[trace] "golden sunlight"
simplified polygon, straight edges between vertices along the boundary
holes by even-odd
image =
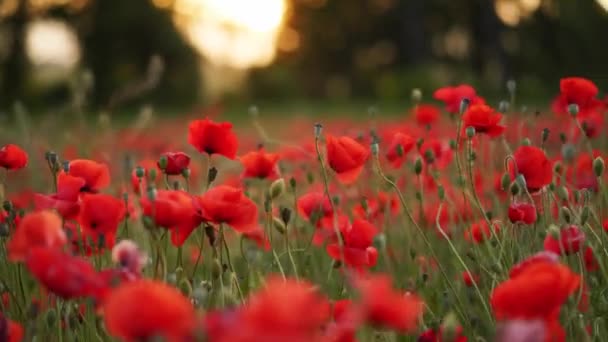
[[[605,10],[608,11],[608,0],[596,0],[599,5]]]
[[[284,20],[287,10],[286,0],[164,0],[154,0],[153,3],[159,7],[172,8],[174,13],[173,17],[177,26],[192,44],[206,59],[209,63],[219,66],[244,70],[255,67],[262,67],[272,63],[278,47]]]

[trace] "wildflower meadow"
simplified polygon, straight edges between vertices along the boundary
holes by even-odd
[[[217,110],[176,118],[156,118],[144,113],[131,122],[112,123],[106,115],[94,122],[74,120],[68,123],[34,122],[25,111],[18,111],[0,135],[0,285],[0,341],[208,341],[212,342],[489,341],[509,342],[602,341],[608,337],[608,199],[604,157],[608,152],[604,117],[608,103],[592,80],[566,76],[554,85],[556,96],[536,109],[519,102],[518,84],[509,80],[502,101],[493,104],[483,98],[484,91],[467,85],[447,86],[428,94],[413,90],[411,107],[398,116],[386,117],[374,110],[361,118],[323,116],[316,120],[264,115],[263,108],[251,108],[248,119],[230,120]]]

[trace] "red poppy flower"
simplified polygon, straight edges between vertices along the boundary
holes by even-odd
[[[590,111],[594,111],[603,107],[602,102],[596,98],[599,92],[597,86],[591,81],[587,79],[579,77],[568,77],[560,80],[560,94],[553,103],[552,108],[554,112],[562,114],[568,114],[568,105],[574,104],[578,105],[580,114],[584,115]]]
[[[198,198],[202,212],[202,216],[205,221],[217,224],[226,224],[238,231],[242,233],[249,231],[257,227],[258,211],[256,204],[243,193],[242,189],[232,187],[225,185],[220,185],[209,190]]]
[[[512,176],[519,174],[523,176],[526,182],[527,189],[531,192],[535,192],[541,189],[551,183],[553,173],[551,161],[547,157],[544,151],[537,147],[531,146],[521,146],[514,152],[515,168],[513,163],[509,163],[509,169]]]
[[[167,152],[163,154],[162,153],[161,158],[166,158],[166,165],[164,169],[164,173],[168,175],[181,175],[184,170],[189,167],[190,161],[190,157],[186,153],[180,152]],[[159,169],[161,169],[160,160],[157,164]]]
[[[461,326],[457,326],[455,333],[455,336],[447,337],[444,338],[445,329],[442,327],[439,329],[429,329],[425,331],[418,337],[417,342],[467,342],[467,337],[463,333],[463,329]]]
[[[365,220],[361,219],[356,219],[353,224],[347,226],[341,231],[343,238],[343,249],[341,252],[339,243],[331,243],[326,248],[327,252],[333,259],[342,261],[347,265],[359,269],[367,267],[372,267],[376,264],[378,255],[376,248],[372,246],[373,240],[378,230],[372,224]]]
[[[104,247],[111,248],[114,246],[117,230],[120,223],[123,219],[126,213],[125,205],[123,201],[112,196],[103,194],[88,194],[83,196],[80,213],[78,221],[83,228],[85,235],[92,237],[96,247],[100,249]]]
[[[570,255],[579,252],[585,241],[585,234],[577,225],[570,225],[559,230],[559,232],[555,232],[549,231],[544,240],[544,250],[563,255]]]
[[[399,213],[400,205],[396,195],[380,191],[376,197],[369,197],[365,198],[367,205],[367,209],[364,208],[362,204],[357,204],[353,210],[357,218],[367,219],[371,221],[383,221],[385,214],[396,215]]]
[[[145,216],[152,218],[156,226],[169,229],[172,243],[176,246],[181,246],[190,235],[195,228],[199,226],[202,221],[198,208],[198,201],[186,192],[177,190],[158,190],[154,199],[150,200],[147,196],[141,198],[142,211]]]
[[[279,154],[267,153],[262,149],[259,150],[250,152],[239,158],[244,168],[243,177],[245,178],[276,179],[278,176],[278,168],[277,163],[279,159]]]
[[[422,126],[429,126],[436,122],[440,114],[440,110],[436,106],[428,104],[422,104],[416,106],[414,110],[415,118],[417,123]]]
[[[356,180],[361,172],[368,157],[370,151],[353,139],[347,136],[337,137],[327,135],[327,160],[329,165],[336,173],[338,180],[344,184],[351,184]]]
[[[455,114],[459,112],[461,103],[463,99],[468,99],[471,105],[479,104],[483,104],[484,100],[480,97],[478,97],[474,88],[468,85],[463,84],[458,86],[452,87],[445,87],[438,89],[434,92],[434,98],[445,103],[447,112]]]
[[[589,138],[594,138],[600,135],[604,126],[604,116],[602,111],[598,110],[594,110],[592,111],[584,112],[578,115],[576,118],[584,132],[585,136]],[[575,137],[580,136],[580,129],[575,132]]]
[[[505,131],[505,127],[499,124],[502,119],[502,114],[495,111],[490,107],[484,104],[476,105],[470,106],[462,116],[463,126],[463,134],[467,127],[473,127],[477,133],[481,133],[486,134],[491,137],[495,137],[500,135]]]
[[[546,341],[555,341],[554,337],[561,337],[562,331],[558,320],[561,307],[569,297],[577,292],[581,285],[581,277],[574,273],[566,266],[555,262],[538,261],[529,264],[507,280],[498,285],[492,292],[490,301],[494,314],[499,321],[520,320],[530,321],[539,319],[544,321],[550,336],[546,336]]]
[[[318,221],[322,217],[329,217],[333,215],[332,206],[330,200],[324,193],[320,192],[310,192],[299,197],[297,201],[297,205],[298,213],[306,219],[310,219],[314,218]]]
[[[508,211],[508,217],[511,223],[523,223],[529,225],[535,223],[537,219],[537,214],[535,206],[531,204],[522,202],[514,202],[509,205]]]
[[[0,167],[4,168],[8,170],[16,170],[24,168],[28,162],[28,156],[26,152],[16,145],[12,144],[8,144],[0,148]]]
[[[593,152],[593,157],[588,153],[583,153],[579,155],[573,165],[572,165],[566,169],[566,179],[579,189],[587,189],[597,191],[598,189],[598,180],[593,169],[593,162],[594,158],[601,156],[598,150]]]
[[[93,266],[86,259],[78,257],[71,256],[57,249],[43,248],[33,248],[25,261],[28,269],[36,279],[48,290],[58,296],[65,299],[79,298],[91,296],[96,296],[103,288],[103,283],[97,274]]]
[[[90,192],[95,193],[106,187],[110,184],[110,175],[109,170],[106,164],[96,162],[91,160],[79,159],[70,161],[68,174],[74,177],[78,177],[84,179],[85,183],[83,187],[79,190],[82,192]]]
[[[373,325],[384,327],[402,332],[412,332],[416,330],[423,313],[424,305],[423,301],[417,296],[411,293],[402,294],[393,290],[391,280],[388,276],[382,275],[365,278],[360,278],[356,280],[355,284],[361,295],[361,303],[363,312],[365,313],[366,321]]]
[[[243,233],[244,237],[254,242],[258,247],[259,248],[265,251],[269,251],[271,248],[270,242],[263,228],[259,227],[257,228]]]
[[[585,269],[589,272],[593,272],[598,270],[599,269],[599,265],[597,259],[593,250],[591,247],[587,246],[584,253]]]
[[[426,139],[420,147],[419,152],[426,164],[431,164],[436,165],[438,168],[443,169],[451,163],[453,156],[453,152],[449,146],[449,144],[443,141],[436,139],[432,138],[430,139]],[[432,153],[434,159],[429,159],[427,156],[428,153]]]
[[[463,273],[462,271],[462,279],[465,286],[469,287],[473,287],[475,283],[479,283],[480,278],[479,275],[471,273],[471,272],[464,271]]]
[[[34,194],[34,203],[37,210],[50,209],[55,209],[66,220],[74,219],[78,216],[80,208],[79,194],[81,189],[85,186],[85,180],[81,178],[68,175],[69,174],[61,173],[58,175],[57,186],[57,193],[48,195],[44,194]]]
[[[206,317],[205,326],[208,339],[213,341],[224,342],[238,341],[243,342],[266,341],[289,341],[298,342],[321,341],[323,328],[329,319],[330,311],[330,306],[326,299],[318,293],[313,286],[305,281],[298,282],[290,279],[286,281],[281,278],[271,277],[266,282],[266,286],[251,296],[247,304],[232,312],[214,313]],[[306,315],[301,314],[306,311]]]
[[[139,280],[133,282],[125,283],[113,290],[107,297],[103,305],[104,321],[108,332],[115,337],[127,341],[138,341],[147,340],[153,337],[161,337],[169,341],[184,341],[192,338],[196,322],[195,310],[188,299],[182,295],[180,291],[161,282],[149,280]]]
[[[188,140],[189,144],[196,148],[201,153],[206,153],[210,156],[214,154],[219,154],[231,159],[235,159],[238,146],[238,141],[236,136],[232,130],[232,124],[228,122],[216,123],[207,118],[205,119],[192,121],[189,126],[189,131]]]
[[[62,220],[57,214],[51,211],[40,211],[28,214],[21,220],[14,234],[7,243],[8,257],[10,261],[24,261],[32,249],[38,247],[61,249],[67,242],[67,238],[62,228]]]
[[[415,145],[416,141],[410,136],[399,132],[394,135],[386,155],[387,159],[394,168],[400,168],[404,161],[405,162],[407,153],[411,151]]]
[[[467,241],[479,244],[483,242],[488,238],[492,237],[492,232],[488,224],[484,219],[480,221],[472,224],[469,229],[465,231],[465,235],[464,236]],[[492,225],[492,230],[497,234],[500,228],[499,225],[493,222]]]
[[[19,342],[23,341],[24,335],[24,330],[22,326],[18,323],[8,319],[4,317],[4,315],[0,312],[0,341],[13,342]]]
[[[517,276],[524,271],[529,267],[537,263],[559,263],[559,255],[555,253],[547,251],[543,251],[535,254],[525,259],[512,267],[509,273],[509,277],[513,278]]]

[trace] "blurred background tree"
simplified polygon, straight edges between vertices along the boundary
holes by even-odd
[[[482,93],[489,97],[504,93],[505,80],[512,78],[518,80],[522,92],[541,99],[555,93],[557,80],[566,74],[589,77],[604,87],[608,86],[608,49],[602,36],[608,31],[608,0],[485,0],[461,1],[435,0],[363,0],[359,1],[313,0],[1,0],[0,6],[0,106],[6,110],[16,99],[41,106],[60,105],[84,97],[74,95],[86,91],[89,108],[109,108],[142,101],[171,106],[229,99],[247,101],[262,99],[276,101],[309,100],[350,101],[376,99],[401,102],[413,87],[419,87],[428,93],[440,85],[467,82],[482,88]]]

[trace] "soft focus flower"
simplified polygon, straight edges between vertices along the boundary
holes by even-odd
[[[485,220],[482,220],[472,224],[469,229],[465,231],[465,240],[475,243],[481,243],[488,239],[493,235],[492,231],[497,234],[500,228],[498,224],[492,221],[492,229]]]
[[[225,185],[220,185],[209,190],[199,197],[199,201],[202,212],[202,216],[205,221],[217,224],[226,224],[240,232],[245,232],[257,228],[258,210],[256,204],[244,194],[242,189],[232,187]]]
[[[161,159],[166,159],[166,165],[164,165],[164,170],[161,166],[160,160],[157,164],[158,168],[163,170],[165,174],[170,175],[181,175],[184,170],[189,167],[190,161],[190,157],[186,153],[182,152],[167,152],[161,155]]]
[[[28,162],[28,156],[26,152],[16,145],[12,144],[8,144],[0,148],[0,167],[4,168],[8,170],[16,170],[24,168]]]
[[[470,106],[462,116],[463,125],[463,132],[469,127],[473,127],[477,133],[486,134],[491,137],[495,137],[500,135],[505,131],[505,127],[499,124],[503,115],[495,111],[490,107],[484,104],[479,104],[477,105]]]
[[[252,151],[239,158],[244,167],[243,178],[276,179],[278,176],[278,168],[277,163],[280,155],[266,152],[262,149],[256,151]]]
[[[65,233],[62,228],[62,220],[57,214],[52,211],[41,211],[28,214],[21,220],[14,234],[7,243],[8,257],[10,261],[25,261],[32,249],[39,247],[57,249],[61,249],[67,242],[67,238]]]
[[[415,107],[414,112],[415,118],[417,123],[422,126],[430,126],[437,121],[438,117],[439,119],[440,112],[439,108],[435,107],[434,105],[426,104],[420,104]]]
[[[527,187],[530,192],[535,192],[541,189],[551,183],[553,174],[552,163],[547,157],[544,151],[537,147],[531,146],[521,146],[514,152],[513,156],[516,163],[509,163],[509,169],[512,175],[521,175],[524,177]]]
[[[434,92],[434,98],[445,103],[447,112],[455,114],[459,113],[461,104],[463,99],[468,99],[471,105],[478,104],[482,104],[485,102],[481,97],[477,96],[475,89],[468,85],[464,84],[459,86],[449,87],[445,87],[438,89]]]
[[[90,192],[95,193],[107,187],[110,183],[110,173],[107,165],[105,164],[96,162],[92,160],[80,159],[69,161],[69,169],[68,174],[71,176],[81,178],[86,182],[79,191],[84,192]]]
[[[549,251],[558,254],[563,254],[567,255],[577,253],[582,248],[585,241],[585,233],[576,225],[570,225],[560,229],[558,233],[554,235],[555,232],[549,231],[544,241],[544,247],[545,251]]]
[[[65,220],[74,219],[78,216],[80,209],[80,190],[85,186],[86,182],[83,178],[73,176],[63,173],[59,173],[57,181],[57,193],[48,195],[42,194],[34,194],[34,202],[36,209],[40,210],[47,209],[55,209]]]
[[[338,180],[345,184],[351,184],[358,178],[369,155],[369,151],[363,146],[353,139],[346,136],[339,137],[327,136],[327,160],[329,165],[336,173]]]
[[[214,154],[219,154],[231,159],[235,159],[238,146],[238,141],[236,136],[232,130],[232,124],[228,122],[216,123],[207,118],[205,119],[192,121],[189,126],[188,142],[201,153],[205,153],[210,156]]]
[[[132,282],[126,283],[113,290],[108,296],[103,304],[104,322],[109,333],[113,336],[126,341],[138,341],[147,340],[154,337],[160,337],[170,341],[185,341],[192,338],[196,322],[196,317],[194,309],[189,300],[176,289],[161,282],[150,280],[139,280]]]
[[[531,204],[522,202],[514,202],[509,205],[508,210],[508,217],[511,223],[521,223],[530,225],[536,222],[537,218],[537,214],[535,206]]]
[[[372,246],[373,240],[378,230],[369,222],[362,219],[356,219],[352,225],[348,225],[341,231],[343,238],[343,248],[341,251],[339,243],[332,243],[327,246],[327,252],[333,259],[343,261],[345,264],[356,268],[371,267],[376,264],[378,253],[375,247]]]
[[[388,148],[386,155],[387,160],[389,161],[394,168],[399,168],[404,163],[406,159],[406,155],[414,148],[416,142],[414,138],[410,136],[399,132],[394,135],[392,140]]]
[[[112,248],[114,245],[117,231],[120,223],[123,219],[126,213],[124,201],[109,195],[101,194],[85,194],[83,197],[78,221],[82,227],[85,235],[92,238],[97,248]]]

